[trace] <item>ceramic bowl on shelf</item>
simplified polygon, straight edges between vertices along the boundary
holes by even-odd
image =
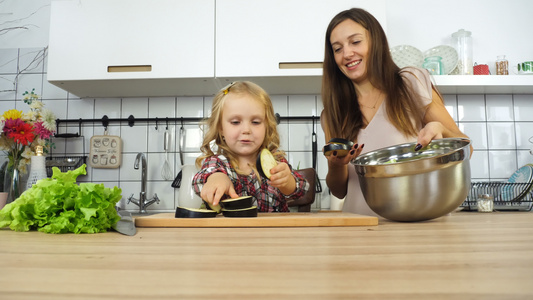
[[[390,50],[393,60],[399,68],[408,67],[406,66],[421,67],[424,60],[424,56],[422,52],[418,49],[412,46],[408,45],[401,45],[391,48]]]
[[[458,63],[458,55],[457,51],[453,47],[445,45],[440,45],[427,50],[423,52],[424,59],[428,57],[436,56],[440,56],[443,67],[443,74],[447,75],[452,73],[452,72],[456,67]]]

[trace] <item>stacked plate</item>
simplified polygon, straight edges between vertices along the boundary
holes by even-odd
[[[399,68],[410,66],[421,68],[425,58],[433,56],[440,56],[444,69],[443,74],[449,75],[456,67],[458,62],[458,54],[454,47],[443,45],[437,46],[423,52],[413,46],[407,45],[400,45],[390,49],[393,60]]]
[[[506,182],[513,184],[514,183],[524,183],[521,185],[519,190],[513,189],[513,185],[508,185],[503,187],[501,193],[501,199],[505,201],[519,201],[526,197],[533,187],[533,164],[528,164],[518,169]]]

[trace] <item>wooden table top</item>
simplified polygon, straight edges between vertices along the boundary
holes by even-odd
[[[135,236],[129,237],[114,232],[78,235],[72,234],[54,235],[37,232],[20,233],[5,229],[0,229],[0,299],[255,299],[523,299],[533,299],[533,214],[528,212],[497,212],[491,213],[459,212],[431,221],[412,223],[400,223],[381,220],[379,226],[343,227],[231,228],[139,228]]]

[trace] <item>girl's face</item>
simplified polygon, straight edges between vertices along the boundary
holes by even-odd
[[[226,97],[221,120],[222,126],[222,134],[228,147],[237,155],[241,158],[249,159],[251,163],[255,163],[256,156],[265,138],[266,130],[265,109],[261,102],[255,99],[251,96],[247,94],[239,94],[229,93]]]
[[[358,23],[350,19],[345,19],[331,31],[330,41],[336,64],[343,73],[350,79],[355,82],[360,82],[366,79],[366,67],[369,50],[369,42],[368,31]]]

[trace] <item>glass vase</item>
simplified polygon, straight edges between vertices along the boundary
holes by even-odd
[[[5,171],[4,184],[5,192],[9,193],[7,197],[6,204],[10,203],[17,199],[21,194],[23,192],[20,171],[18,168],[18,161],[12,164],[8,164]]]

